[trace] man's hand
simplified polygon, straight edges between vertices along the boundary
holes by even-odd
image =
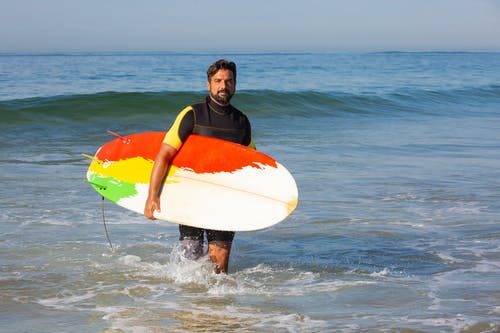
[[[154,212],[160,212],[160,201],[159,194],[161,186],[162,181],[164,178],[167,171],[168,165],[171,160],[177,152],[177,150],[171,146],[163,142],[156,157],[151,174],[150,179],[150,183],[148,191],[148,197],[145,204],[144,212],[144,216],[149,219],[154,220]]]
[[[145,205],[144,212],[144,216],[149,219],[153,220],[157,219],[154,216],[154,212],[160,212],[160,202],[158,197],[152,198],[148,197],[148,198]]]

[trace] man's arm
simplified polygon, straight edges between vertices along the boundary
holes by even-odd
[[[154,215],[153,215],[155,211],[160,211],[160,201],[159,196],[161,185],[167,171],[170,162],[177,152],[175,148],[163,142],[156,157],[151,174],[148,195],[145,205],[144,212],[145,217],[154,220]]]

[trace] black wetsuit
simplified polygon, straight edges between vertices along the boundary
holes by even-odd
[[[180,112],[170,129],[165,136],[164,142],[179,150],[190,134],[195,134],[213,137],[229,141],[247,146],[254,147],[251,135],[251,127],[247,117],[242,112],[230,105],[226,106],[220,106],[207,97],[205,101],[187,107]],[[203,229],[187,226],[179,225],[180,235],[180,240],[189,239],[204,241],[204,232],[206,232],[208,242],[217,241],[231,242],[234,237],[234,232],[230,231],[219,231]]]

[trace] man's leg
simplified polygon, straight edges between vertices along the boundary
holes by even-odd
[[[202,229],[181,225],[179,225],[180,238],[181,246],[181,252],[184,257],[188,259],[195,260],[199,258],[203,255],[203,244],[204,230]]]
[[[227,273],[228,269],[229,259],[232,242],[213,241],[208,244],[208,252],[211,260],[216,266],[215,271],[217,274],[221,273]]]
[[[233,239],[234,237],[234,232],[222,231],[207,230],[208,247],[208,251],[211,261],[216,264],[215,273],[227,273],[228,271],[229,258]]]

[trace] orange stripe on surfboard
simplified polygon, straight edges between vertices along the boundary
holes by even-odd
[[[191,135],[186,141],[183,146],[173,160],[172,164],[180,168],[188,168],[197,173],[232,172],[248,166],[258,168],[264,166],[277,167],[276,161],[272,158],[264,154],[259,153],[245,146],[241,146],[241,154],[238,154],[238,158],[232,158],[234,151],[224,154],[225,149],[225,145],[220,145],[220,140],[211,138],[209,141],[206,137],[195,135]],[[125,136],[121,139],[116,139],[102,146],[95,156],[100,160],[114,161],[125,160],[131,158],[141,157],[147,160],[154,160],[165,136],[165,132],[150,132],[146,133],[134,134]],[[197,158],[203,151],[204,157],[203,161]],[[218,151],[218,154],[211,154],[206,152]],[[129,140],[123,140],[124,137]],[[221,159],[221,155],[225,157]]]
[[[96,157],[101,160],[116,161],[129,158],[142,157],[147,160],[154,160],[163,140],[165,133],[163,132],[148,132],[146,133],[133,134],[122,137],[128,142],[126,142],[122,139],[118,138],[103,145],[97,153]]]

